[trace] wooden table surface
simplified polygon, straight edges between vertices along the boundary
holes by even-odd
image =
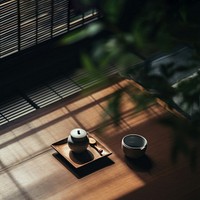
[[[164,109],[158,105],[154,105],[143,111],[139,112],[134,112],[134,106],[130,101],[130,96],[125,94],[123,100],[123,109],[122,107],[123,118],[119,127],[115,127],[110,116],[106,114],[105,108],[108,97],[113,91],[130,81],[120,81],[120,82],[89,95],[60,102],[34,113],[11,124],[10,126],[1,128],[0,137],[0,199],[4,200],[9,200],[13,199],[18,200],[43,200],[47,199],[52,200],[107,200],[114,199],[118,200],[131,199],[171,200],[200,199],[200,168],[196,167],[196,171],[192,171],[187,160],[181,157],[176,164],[172,164],[170,157],[170,151],[172,143],[172,133],[171,129],[160,124],[157,120],[166,113]],[[101,159],[97,162],[92,163],[80,169],[75,169],[53,149],[51,148],[51,144],[67,137],[70,131],[75,127],[80,127],[92,133],[108,146],[112,153],[108,158]],[[136,162],[126,159],[120,147],[122,137],[129,133],[137,133],[142,135],[148,139],[148,145],[146,156]],[[108,123],[104,125],[105,130],[101,133],[98,132],[101,126],[103,112],[107,117]]]

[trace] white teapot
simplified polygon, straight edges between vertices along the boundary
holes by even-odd
[[[76,153],[81,153],[87,150],[87,149],[89,142],[88,136],[86,131],[84,129],[78,128],[74,128],[76,129],[71,130],[70,135],[68,137],[68,145],[71,150]]]

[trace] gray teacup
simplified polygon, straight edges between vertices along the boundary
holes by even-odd
[[[122,149],[125,155],[130,158],[136,159],[144,155],[147,147],[147,140],[143,136],[136,134],[130,134],[123,137],[122,142]]]

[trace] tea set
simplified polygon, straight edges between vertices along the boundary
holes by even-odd
[[[88,135],[87,131],[83,130],[85,129],[78,128],[76,128],[71,131],[69,136],[68,137],[68,145],[72,152],[73,151],[75,153],[82,153],[86,151],[89,145],[93,148],[101,155],[103,154],[103,149],[97,146],[97,141],[92,137]]]
[[[76,128],[72,130],[71,131],[67,140],[69,148],[70,148],[72,152],[79,154],[85,152],[87,149],[89,145],[93,148],[101,155],[103,155],[103,151],[105,151],[99,147],[98,146],[97,142],[94,138],[89,136],[86,130],[85,130],[81,128]],[[123,152],[128,158],[135,159],[142,157],[145,153],[147,148],[147,142],[146,138],[138,134],[128,134],[122,138],[121,144],[121,148]]]

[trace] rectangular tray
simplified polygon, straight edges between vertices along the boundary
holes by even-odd
[[[89,145],[86,152],[78,154],[73,153],[70,149],[67,142],[67,138],[61,140],[52,144],[51,147],[57,151],[60,154],[69,162],[76,168],[79,168],[84,166],[99,159],[106,157],[112,154],[112,153],[106,146],[103,142],[98,139],[92,134],[88,134],[88,136],[93,138],[97,141],[96,146],[102,149],[103,151],[102,155],[93,147]]]

